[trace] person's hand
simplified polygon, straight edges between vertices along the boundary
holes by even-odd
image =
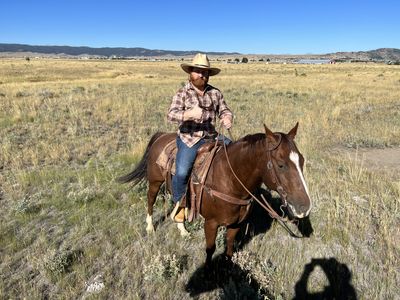
[[[190,120],[196,120],[201,119],[203,110],[198,106],[194,106],[194,107],[188,110],[184,111],[183,118],[185,121]]]
[[[226,115],[221,118],[221,123],[225,128],[229,130],[232,126],[232,117],[230,115]]]

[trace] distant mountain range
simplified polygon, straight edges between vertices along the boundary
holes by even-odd
[[[328,55],[332,58],[341,58],[345,59],[346,58],[362,60],[367,61],[385,61],[400,62],[400,49],[392,48],[382,48],[374,50],[369,51],[347,52],[342,52],[332,53]]]
[[[144,57],[148,58],[161,57],[175,57],[192,56],[201,51],[194,50],[190,51],[154,50],[143,48],[133,47],[135,48],[111,47],[96,48],[88,47],[58,46],[40,46],[20,44],[12,44],[0,43],[0,56],[27,56],[31,55],[50,56],[57,56],[61,57],[66,56],[112,57],[118,57],[122,58],[131,57]],[[248,56],[269,57],[277,59],[287,59],[292,60],[298,58],[319,58],[332,59],[346,61],[369,61],[400,62],[400,49],[390,48],[382,48],[369,51],[347,52],[341,52],[322,54],[309,54],[289,55],[267,54],[243,54],[235,52],[207,52],[208,55],[219,56]]]
[[[110,47],[97,48],[85,47],[59,46],[39,46],[20,44],[6,44],[0,43],[0,52],[18,53],[25,52],[45,54],[78,56],[82,55],[110,57],[114,56],[119,57],[148,57],[171,56],[192,56],[201,51],[183,51],[161,50],[154,50],[136,47],[134,48]],[[209,55],[239,55],[239,53],[217,52],[208,52]]]

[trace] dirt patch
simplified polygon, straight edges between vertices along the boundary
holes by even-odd
[[[343,147],[335,148],[334,152],[341,154],[346,154],[353,159],[357,159],[362,161],[364,167],[370,170],[379,171],[377,170],[384,171],[395,174],[400,176],[400,148],[371,149],[367,148],[351,149]]]

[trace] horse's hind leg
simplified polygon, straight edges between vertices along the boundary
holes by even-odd
[[[146,221],[147,225],[146,230],[149,233],[153,233],[154,231],[153,218],[152,219],[153,213],[153,207],[156,200],[157,195],[163,182],[157,182],[159,181],[155,182],[149,182],[149,188],[147,194],[147,214]]]

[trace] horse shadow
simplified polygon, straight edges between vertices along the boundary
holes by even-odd
[[[247,271],[242,269],[237,265],[228,260],[225,255],[221,254],[213,259],[210,268],[203,266],[195,271],[184,288],[192,298],[197,298],[201,293],[210,292],[217,289],[221,289],[222,293],[217,297],[224,300],[233,299],[275,299],[272,293],[267,289],[261,286],[257,280]],[[342,264],[334,258],[313,258],[311,262],[305,265],[303,273],[295,286],[295,296],[291,300],[300,300],[304,299],[311,300],[332,300],[336,299],[347,300],[357,300],[357,294],[355,289],[351,283],[352,274],[346,264]],[[307,285],[309,278],[317,266],[321,267],[329,282],[329,285],[325,287],[323,291],[312,293],[308,292]]]
[[[186,285],[185,290],[189,293],[191,297],[196,297],[203,293],[212,291],[216,289],[223,289],[223,294],[219,295],[219,299],[275,299],[270,291],[262,287],[256,279],[246,270],[235,264],[223,254],[221,254],[213,258],[210,267],[202,266],[194,272]],[[265,210],[256,202],[255,202],[251,211],[236,237],[236,251],[239,251],[256,236],[260,234],[264,234],[270,230],[273,220]],[[267,200],[275,211],[280,211],[281,202],[280,198],[273,198],[271,194],[268,190],[260,188],[256,191],[256,195],[260,200],[261,194]],[[301,220],[297,220],[297,228],[303,237],[310,237],[313,232],[313,229],[309,217]]]
[[[245,221],[236,237],[236,246],[237,250],[241,250],[247,244],[257,235],[267,233],[270,229],[274,220],[263,207],[262,208],[258,202],[254,202],[252,209],[248,217]],[[278,197],[272,197],[272,194],[267,190],[263,188],[259,188],[254,195],[259,199],[261,199],[261,195],[264,197],[275,211],[281,213],[281,199]],[[314,230],[309,217],[301,219],[288,219],[293,221],[301,235],[301,237],[310,237]],[[285,215],[288,216],[288,212],[284,207],[282,209]]]
[[[334,299],[353,300],[357,299],[357,293],[351,283],[352,274],[347,265],[339,262],[334,258],[321,258],[317,259],[313,258],[311,262],[305,265],[303,273],[300,279],[295,286],[295,296],[293,300],[309,299],[313,300],[322,299]],[[316,266],[320,266],[329,281],[329,285],[322,292],[310,293],[307,290],[307,283],[309,278]]]
[[[226,300],[231,299],[274,299],[270,291],[262,287],[259,283],[248,271],[244,270],[227,258],[223,253],[214,257],[209,268],[204,265],[196,270],[189,279],[185,287],[185,291],[188,292],[191,297],[196,298],[203,293],[210,292],[217,289],[222,289],[221,293],[218,295],[218,299]]]

